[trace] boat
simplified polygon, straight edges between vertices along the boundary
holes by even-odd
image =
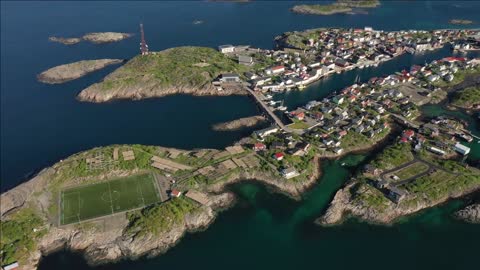
[[[288,108],[284,106],[280,106],[275,109],[282,111],[286,111],[287,109]]]
[[[265,96],[265,100],[269,100],[273,98],[273,96],[268,94],[266,95]]]
[[[298,88],[300,90],[305,89],[305,85],[298,85],[297,89]]]

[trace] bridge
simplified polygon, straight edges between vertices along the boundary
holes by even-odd
[[[292,130],[284,125],[284,124],[281,120],[265,103],[258,95],[258,94],[254,92],[254,91],[247,87],[246,88],[246,89],[256,101],[263,109],[263,110],[267,112],[267,113],[274,122],[283,130],[287,132],[292,132]]]

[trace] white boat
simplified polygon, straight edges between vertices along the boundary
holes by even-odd
[[[277,107],[277,110],[284,111],[288,110],[286,109],[288,108],[284,106],[281,106]]]
[[[273,96],[268,94],[266,96],[265,94],[265,99],[268,100],[273,98]]]

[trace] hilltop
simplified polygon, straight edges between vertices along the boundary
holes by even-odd
[[[245,69],[235,61],[212,48],[200,47],[177,47],[158,52],[153,52],[148,55],[140,55],[135,57],[106,77],[102,82],[94,84],[80,92],[78,99],[93,102],[103,102],[114,99],[138,99],[150,97],[159,97],[173,94],[182,93],[197,95],[220,95],[241,94],[241,91],[230,90],[218,91],[210,82],[221,74],[230,72],[239,73]]]

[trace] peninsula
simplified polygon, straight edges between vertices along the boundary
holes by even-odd
[[[121,63],[125,60],[117,59],[99,59],[95,60],[84,60],[67,64],[62,65],[51,68],[39,74],[37,77],[40,82],[51,84],[57,84],[67,82],[84,76],[92,72],[102,69],[107,66]]]
[[[129,33],[109,32],[94,32],[92,33],[88,33],[81,37],[73,37],[69,38],[53,36],[49,37],[49,41],[61,43],[67,45],[73,45],[78,43],[82,41],[86,41],[97,44],[116,42],[126,39],[133,35]]]
[[[219,131],[227,131],[236,130],[247,127],[253,127],[265,122],[266,121],[265,117],[261,116],[253,116],[251,117],[246,117],[223,123],[215,124],[213,127],[214,130]]]
[[[332,4],[311,4],[295,5],[291,10],[292,12],[301,14],[322,15],[344,14],[349,13],[354,13],[354,8],[374,8],[380,5],[380,1],[376,0],[338,0]]]

